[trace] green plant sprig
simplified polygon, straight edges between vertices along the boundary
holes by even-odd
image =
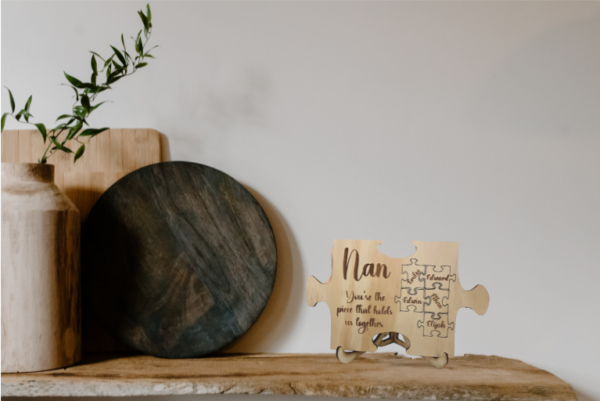
[[[139,69],[148,65],[146,58],[155,58],[150,53],[157,45],[146,51],[152,30],[152,16],[149,3],[146,8],[146,15],[142,10],[138,11],[143,24],[143,29],[138,32],[137,37],[133,38],[135,53],[135,58],[128,53],[123,35],[121,35],[122,50],[110,45],[113,52],[110,57],[104,58],[98,53],[91,51],[91,65],[92,73],[89,82],[84,82],[64,72],[68,84],[63,84],[73,89],[75,93],[75,100],[70,114],[62,114],[55,121],[68,120],[49,130],[44,123],[36,123],[28,121],[34,116],[29,112],[33,96],[29,97],[24,107],[16,113],[15,101],[12,92],[7,88],[10,97],[11,111],[3,114],[1,118],[1,131],[4,131],[5,122],[8,116],[12,117],[18,122],[35,126],[42,136],[45,144],[49,140],[48,145],[38,162],[43,164],[57,151],[68,153],[74,152],[65,145],[67,141],[74,140],[81,145],[74,154],[74,163],[85,153],[85,143],[80,139],[85,138],[91,138],[109,129],[108,127],[83,129],[85,125],[89,127],[87,120],[91,113],[107,101],[94,104],[99,94],[107,90],[112,89],[111,85],[123,78],[132,75]],[[100,73],[105,73],[105,83],[98,83],[97,79]],[[97,58],[103,61],[103,67],[99,71]]]

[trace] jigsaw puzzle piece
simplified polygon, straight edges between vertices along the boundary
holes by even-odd
[[[423,321],[418,321],[417,325],[419,328],[423,328],[423,336],[431,337],[446,338],[448,337],[448,330],[454,330],[454,322],[448,322],[448,314],[440,314],[440,318],[436,319],[432,313],[427,313],[427,311],[424,315]]]
[[[327,300],[327,294],[325,290],[326,283],[324,284],[317,280],[314,276],[310,276],[307,283],[307,302],[309,306],[315,306],[319,302]]]
[[[439,319],[441,314],[448,314],[449,290],[446,290],[437,288],[440,283],[435,283],[436,288],[432,289],[426,289],[424,293],[425,298],[424,311],[432,313],[435,319]]]
[[[398,296],[394,297],[394,302],[400,304],[399,310],[402,312],[423,312],[425,303],[424,292],[425,290],[421,289],[401,288],[401,295],[399,298]]]
[[[425,279],[426,288],[435,288],[448,290],[450,287],[450,281],[456,282],[456,274],[452,274],[451,266],[447,265],[443,265],[441,266],[426,266]]]
[[[421,289],[425,289],[425,282],[424,277],[426,270],[427,265],[417,265],[418,260],[414,258],[410,260],[411,264],[402,264],[402,273],[401,288]]]
[[[319,302],[327,302],[328,296],[329,295],[328,286],[331,282],[333,278],[333,270],[332,274],[327,282],[322,283],[317,279],[313,276],[309,276],[307,284],[307,302],[309,306],[313,307]],[[332,264],[332,270],[333,268],[333,249],[331,250]]]
[[[459,309],[465,307],[473,310],[479,315],[485,314],[488,308],[490,299],[489,294],[485,287],[481,285],[477,285],[472,290],[466,291],[459,287],[460,295],[460,302],[456,308]]]

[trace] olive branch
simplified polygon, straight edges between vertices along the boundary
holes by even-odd
[[[139,69],[147,66],[146,58],[154,58],[150,53],[157,45],[146,51],[152,30],[152,16],[149,3],[146,8],[146,15],[142,10],[138,11],[143,24],[143,29],[139,31],[136,38],[132,37],[136,56],[132,57],[127,50],[122,33],[121,38],[122,50],[110,45],[113,52],[111,56],[105,59],[99,54],[92,51],[91,64],[92,73],[89,82],[84,82],[64,72],[68,84],[60,84],[71,87],[75,93],[75,100],[70,114],[62,114],[55,121],[68,120],[59,124],[49,131],[43,123],[29,122],[33,115],[29,112],[32,101],[32,94],[28,99],[23,109],[15,113],[15,102],[12,92],[7,88],[10,99],[11,112],[4,113],[1,118],[1,130],[3,132],[7,116],[11,116],[19,123],[34,125],[43,137],[44,144],[49,143],[38,162],[43,164],[57,151],[68,153],[74,152],[64,145],[71,139],[81,144],[74,154],[74,163],[85,153],[85,143],[80,139],[85,138],[91,138],[109,129],[108,127],[100,128],[90,128],[87,119],[91,113],[107,101],[94,104],[99,94],[112,88],[112,84],[127,76],[132,75]],[[96,82],[100,72],[105,74],[105,83]],[[98,57],[103,63],[102,69],[98,70]]]

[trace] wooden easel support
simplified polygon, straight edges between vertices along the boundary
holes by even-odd
[[[399,334],[394,332],[389,332],[387,333],[380,333],[373,339],[373,343],[378,347],[386,346],[393,343],[397,344],[406,349],[410,348],[410,340],[407,338],[400,339]],[[339,346],[336,351],[336,355],[338,360],[343,363],[350,363],[359,356],[365,353],[361,351],[345,351]],[[434,367],[438,369],[444,368],[447,364],[449,359],[447,353],[443,353],[443,355],[439,357],[422,357],[426,360]]]

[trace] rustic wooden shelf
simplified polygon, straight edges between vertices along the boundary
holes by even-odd
[[[388,354],[366,354],[348,365],[338,362],[333,354],[267,354],[227,355],[198,359],[161,359],[148,356],[115,354],[90,354],[78,365],[63,369],[34,373],[2,374],[2,396],[116,396],[210,394],[290,394],[320,396],[412,399],[463,400],[548,400],[573,401],[578,400],[571,386],[550,373],[517,360],[491,356],[469,355],[452,359],[446,368],[437,371],[422,359],[411,359]]]

